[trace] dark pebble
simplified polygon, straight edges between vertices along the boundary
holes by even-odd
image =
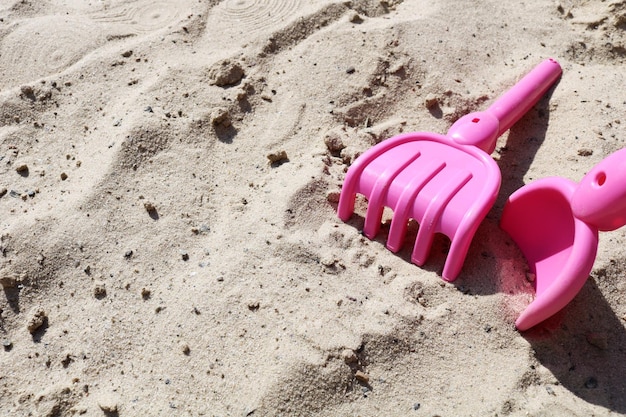
[[[417,411],[418,410],[420,409],[421,405],[420,403],[415,403],[413,406],[413,410]]]
[[[355,71],[355,67],[351,66],[347,68],[346,71],[347,74],[353,74]]]
[[[594,389],[598,387],[598,382],[596,378],[594,377],[590,377],[585,381],[584,386],[589,389]]]

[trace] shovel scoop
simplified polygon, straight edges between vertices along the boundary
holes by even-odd
[[[450,238],[451,245],[442,274],[443,280],[454,281],[460,272],[472,239],[480,223],[495,202],[501,182],[500,172],[496,163],[490,155],[494,150],[497,138],[505,132],[533,106],[559,77],[561,73],[560,64],[549,58],[538,65],[485,111],[470,113],[457,120],[445,135],[427,132],[416,132],[397,135],[378,144],[364,152],[348,169],[342,189],[338,206],[338,217],[346,222],[353,214],[356,194],[362,194],[368,201],[363,234],[372,240],[379,233],[384,207],[391,208],[393,213],[386,247],[393,252],[399,251],[405,238],[408,221],[412,218],[420,224],[411,258],[412,262],[420,266],[426,262],[435,233],[441,233]]]
[[[568,304],[582,288],[592,269],[597,252],[598,232],[614,230],[626,224],[626,147],[608,156],[585,175],[579,184],[567,179],[555,177],[546,178],[529,183],[512,194],[507,201],[501,219],[501,228],[509,234],[523,253],[528,263],[531,273],[535,274],[535,299],[521,314],[516,321],[516,327],[521,331],[529,329],[555,314]]]

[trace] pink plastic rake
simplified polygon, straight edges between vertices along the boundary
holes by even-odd
[[[500,186],[500,173],[497,165],[490,155],[494,150],[497,138],[505,132],[533,106],[559,77],[561,73],[560,65],[553,58],[542,62],[485,111],[470,113],[453,124],[446,135],[427,132],[415,132],[398,135],[382,142],[363,153],[349,168],[343,186],[338,207],[338,217],[345,222],[353,215],[356,193],[362,194],[368,199],[368,205],[363,233],[372,240],[379,231],[384,207],[394,210],[386,246],[395,253],[400,250],[406,234],[408,220],[415,219],[420,225],[411,258],[412,262],[420,266],[426,262],[435,233],[442,233],[450,238],[451,246],[442,274],[444,280],[453,281],[459,273],[476,230],[494,203]]]

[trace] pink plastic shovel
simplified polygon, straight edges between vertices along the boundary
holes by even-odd
[[[614,230],[626,224],[626,148],[610,155],[593,168],[578,184],[567,179],[554,177],[538,180],[526,185],[511,195],[505,206],[500,226],[512,237],[524,254],[531,270],[535,274],[536,298],[521,314],[515,324],[520,331],[524,331],[547,319],[567,305],[582,288],[592,268],[596,256],[598,241],[598,231]]]
[[[404,240],[409,219],[415,219],[420,225],[411,258],[412,262],[421,266],[427,259],[435,233],[442,233],[450,238],[451,246],[442,274],[444,280],[453,281],[460,271],[475,232],[495,201],[500,185],[500,170],[490,155],[494,150],[497,138],[505,132],[531,108],[560,76],[561,68],[555,60],[549,59],[542,62],[485,111],[468,114],[453,124],[446,135],[427,132],[417,132],[402,134],[384,141],[366,151],[352,165],[348,171],[342,188],[337,215],[346,222],[353,213],[357,192],[369,200],[363,232],[370,240],[379,232],[384,206],[394,210],[386,246],[393,252],[399,251]]]

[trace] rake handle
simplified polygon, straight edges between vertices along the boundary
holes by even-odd
[[[516,123],[522,116],[532,108],[560,76],[562,72],[560,65],[556,60],[550,58],[542,62],[526,75],[509,90],[497,99],[489,108],[486,112],[490,113],[499,120],[499,125],[498,136],[500,136]]]

